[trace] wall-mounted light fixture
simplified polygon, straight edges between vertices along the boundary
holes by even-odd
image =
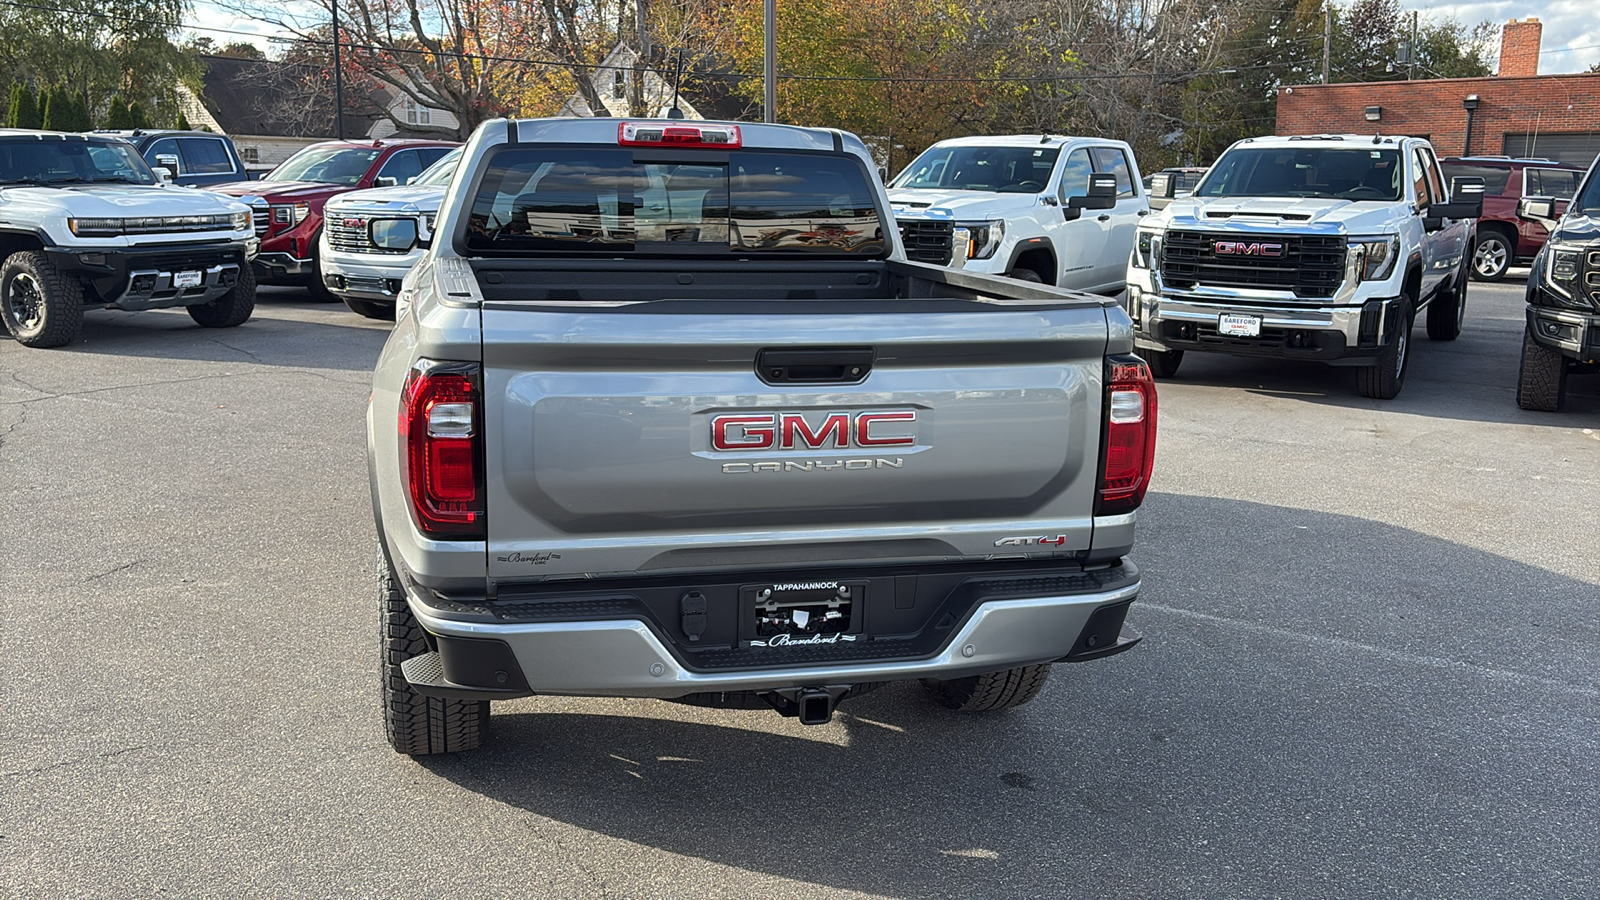
[[[1479,106],[1479,95],[1471,94],[1462,100],[1462,106],[1466,113],[1466,123],[1462,155],[1468,158],[1471,154],[1471,145],[1473,116],[1474,112]]]
[[[1381,106],[1369,106],[1365,108],[1365,119],[1368,121],[1381,121]]]

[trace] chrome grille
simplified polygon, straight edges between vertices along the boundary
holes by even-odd
[[[1594,249],[1587,252],[1585,257],[1586,269],[1584,282],[1587,287],[1590,301],[1600,306],[1600,249]]]
[[[330,244],[334,249],[346,252],[369,253],[378,252],[371,241],[368,229],[368,220],[364,217],[333,214],[327,218],[326,227]]]
[[[260,197],[244,196],[239,200],[251,208],[254,233],[259,237],[263,235],[269,230],[271,214],[269,205],[265,199]]]

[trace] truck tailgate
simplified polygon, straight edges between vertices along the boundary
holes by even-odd
[[[953,300],[735,302],[662,301],[608,309],[486,303],[482,310],[489,576],[494,582],[566,576],[863,562],[906,562],[1086,550],[1090,545],[1100,443],[1107,312],[1094,303],[1010,307]],[[1046,536],[1019,550],[1017,537]]]

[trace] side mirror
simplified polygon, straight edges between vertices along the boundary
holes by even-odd
[[[1116,176],[1111,173],[1096,173],[1088,176],[1088,192],[1086,196],[1071,197],[1068,202],[1068,207],[1072,209],[1110,209],[1115,207],[1118,191]]]
[[[374,179],[374,187],[386,187],[397,186],[399,182],[398,178],[387,176],[379,176]]]
[[[1518,204],[1517,213],[1519,217],[1545,223],[1552,223],[1557,217],[1555,199],[1546,197],[1523,197]]]
[[[1177,180],[1172,173],[1163,172],[1155,174],[1152,178],[1149,194],[1151,198],[1170,200],[1175,198],[1177,191]]]
[[[173,178],[172,171],[168,168],[164,166],[157,166],[152,169],[157,178],[159,183],[164,184],[170,184]]]
[[[882,183],[887,183],[889,173],[886,166],[878,166],[876,170],[879,178]]]
[[[1486,185],[1483,178],[1475,176],[1457,176],[1451,179],[1450,188],[1451,203],[1433,203],[1426,211],[1427,218],[1474,219],[1482,216],[1482,208]]]
[[[369,234],[374,245],[385,250],[404,252],[411,249],[417,243],[418,233],[416,220],[411,218],[401,219],[376,219],[369,224]]]
[[[158,154],[155,158],[155,165],[161,167],[168,169],[170,173],[177,174],[181,174],[180,161],[179,157],[175,154]]]

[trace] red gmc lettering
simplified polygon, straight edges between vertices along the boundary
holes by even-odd
[[[915,435],[886,433],[890,423],[917,421],[916,411],[858,413],[854,417],[844,412],[828,413],[815,428],[799,412],[730,414],[714,416],[711,422],[711,447],[720,451],[823,449],[845,449],[852,445],[863,447],[901,446],[915,444]],[[878,426],[878,434],[873,433],[874,426]]]
[[[881,422],[914,422],[917,416],[914,411],[898,412],[866,413],[859,414],[856,419],[856,444],[863,447],[876,446],[884,446],[907,445],[915,443],[915,436],[905,435],[886,437],[873,437],[870,433],[871,425]]]
[[[821,449],[832,434],[834,448],[847,448],[850,425],[848,413],[834,413],[827,416],[817,432],[813,433],[803,416],[798,413],[783,413],[781,417],[782,423],[782,449],[795,449],[799,447],[798,437],[809,449]]]
[[[759,415],[726,415],[714,417],[712,421],[712,447],[718,450],[771,449],[775,442],[774,416],[770,414]],[[730,437],[728,433],[730,426],[737,428],[738,437]]]

